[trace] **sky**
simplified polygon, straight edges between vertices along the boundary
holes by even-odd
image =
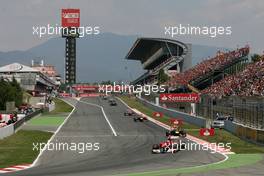
[[[0,34],[0,51],[25,50],[42,43],[52,36],[40,38],[33,34],[32,26],[45,26],[48,24],[60,24],[60,13],[62,8],[79,8],[81,12],[81,26],[100,26],[100,32],[108,32],[125,35],[137,35],[147,37],[162,37],[169,38],[169,36],[164,34],[164,30],[165,26],[176,26],[180,24],[194,26],[232,26],[232,35],[223,35],[213,38],[208,36],[186,35],[178,35],[173,37],[173,39],[196,44],[233,48],[249,44],[254,52],[261,54],[264,50],[264,1],[262,0],[165,0],[63,0],[0,0],[0,19],[1,23]]]

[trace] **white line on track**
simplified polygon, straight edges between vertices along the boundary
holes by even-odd
[[[115,130],[111,124],[107,116],[106,115],[104,110],[102,106],[95,104],[83,101],[79,100],[79,102],[83,102],[82,103],[90,105],[95,106],[100,108],[103,114],[105,119],[110,127],[112,131],[114,136],[117,136],[117,134]]]
[[[72,114],[75,110],[76,109],[74,105],[69,103],[69,102],[62,100],[71,106],[73,107],[73,109],[63,122],[57,129],[50,139],[48,141],[44,147],[40,152],[39,154],[31,166],[32,167],[36,166],[37,163],[40,157],[46,149],[50,142],[54,139],[56,135],[60,130],[62,127],[67,121]]]

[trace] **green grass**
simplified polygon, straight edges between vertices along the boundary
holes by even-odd
[[[200,137],[199,132],[191,131],[188,132],[189,135],[195,136],[207,141],[215,143],[231,143],[231,150],[236,153],[245,153],[243,154],[250,153],[264,153],[264,147],[259,146],[248,142],[243,140],[236,136],[224,130],[215,129],[215,134],[216,135],[207,137],[201,136]]]
[[[58,126],[63,123],[63,122],[65,119],[65,117],[57,116],[39,116],[41,117],[34,118],[30,120],[28,124],[32,125],[45,126]]]
[[[40,151],[33,151],[33,143],[37,143],[46,142],[49,140],[53,133],[37,131],[31,131],[21,130],[7,138],[0,140],[0,168],[4,168],[9,166],[21,164],[30,164],[34,161],[37,156],[39,152]]]
[[[224,130],[215,129],[215,133],[217,133],[213,136],[208,137],[204,137],[199,135],[199,127],[196,126],[185,122],[183,124],[183,129],[186,129],[187,133],[191,135],[213,143],[231,143],[231,150],[236,153],[245,153],[243,154],[250,153],[264,153],[264,147],[259,146],[248,142],[243,140],[232,134]],[[147,115],[152,117],[152,115],[154,111],[150,109],[145,106],[140,102],[134,98],[131,98],[127,96],[121,96],[120,98],[125,102],[131,107],[136,109]],[[153,118],[169,125],[169,117],[166,116],[162,118]]]
[[[50,112],[44,113],[45,115],[49,114],[50,115],[65,113],[68,113],[72,111],[73,107],[61,100],[57,98],[53,99],[53,102],[54,100],[56,106],[54,110]]]
[[[55,102],[55,108],[53,111],[49,112],[45,112],[39,116],[35,118],[32,118],[28,123],[29,125],[44,126],[58,126],[63,123],[64,119],[65,121],[65,116],[70,112],[72,111],[73,107],[68,104],[65,102],[59,99],[55,98],[53,101]]]
[[[145,106],[140,102],[137,99],[128,97],[126,96],[121,96],[120,98],[125,102],[132,108],[134,108],[151,117],[159,121],[164,123],[165,124],[170,125],[170,117],[165,115],[164,114],[162,118],[157,117],[153,117],[153,113],[156,111],[154,111],[149,108]],[[199,127],[188,123],[184,122],[182,128],[184,128],[186,131],[193,130],[199,131]]]
[[[222,169],[235,168],[251,165],[252,165],[262,160],[264,158],[259,154],[236,154],[232,155],[229,155],[229,157],[226,161],[219,163],[214,163],[198,167],[188,167],[182,168],[164,169],[156,171],[152,171],[146,172],[137,173],[121,174],[124,176],[165,176],[163,175],[169,176],[173,176],[177,174],[188,173],[196,173],[207,172],[209,171]],[[120,175],[116,175],[114,176],[118,176]]]

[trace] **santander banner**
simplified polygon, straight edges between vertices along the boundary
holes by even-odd
[[[79,27],[80,25],[80,9],[62,9],[61,14],[61,23],[62,27]]]
[[[176,93],[174,94],[160,94],[160,102],[181,102],[198,103],[200,101],[200,97],[199,94],[195,93]]]
[[[78,95],[80,96],[78,97],[98,97],[101,95],[97,93],[83,93]]]
[[[78,91],[83,90],[96,91],[98,88],[98,86],[88,85],[73,85],[72,88]]]

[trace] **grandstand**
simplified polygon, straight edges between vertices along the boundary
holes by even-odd
[[[213,84],[219,81],[228,75],[237,73],[245,69],[248,62],[249,46],[234,50],[235,51],[223,52],[219,51],[214,57],[207,59],[192,67],[191,48],[191,44],[185,44],[175,40],[155,38],[139,38],[133,45],[126,57],[126,59],[133,60],[137,60],[141,62],[143,67],[146,71],[145,73],[135,80],[130,83],[133,84],[158,84],[158,74],[161,69],[171,78],[165,84],[167,85],[170,92],[196,92],[198,93],[202,90],[207,88]]]
[[[169,87],[176,88],[180,86],[185,86],[192,90],[196,92],[200,90],[204,89],[216,82],[220,80],[227,74],[232,74],[244,69],[248,60],[249,48],[248,46],[235,50],[227,53],[223,53],[219,51],[215,57],[205,60],[193,67],[181,73],[175,74],[167,83]]]
[[[264,96],[264,57],[263,55],[260,61],[247,65],[243,71],[236,73],[238,74],[229,75],[224,78],[220,81],[203,90],[202,93],[217,97],[228,96],[232,95],[245,96]]]
[[[181,42],[175,40],[155,38],[139,38],[133,45],[126,57],[126,59],[133,60],[138,60],[143,64],[143,68],[147,71],[141,76],[130,84],[142,84],[140,85],[149,84],[158,84],[158,74],[160,70],[164,70],[164,71],[168,76],[172,76],[173,74],[181,72],[186,70],[190,68],[192,64],[191,51],[191,44],[185,44]]]

